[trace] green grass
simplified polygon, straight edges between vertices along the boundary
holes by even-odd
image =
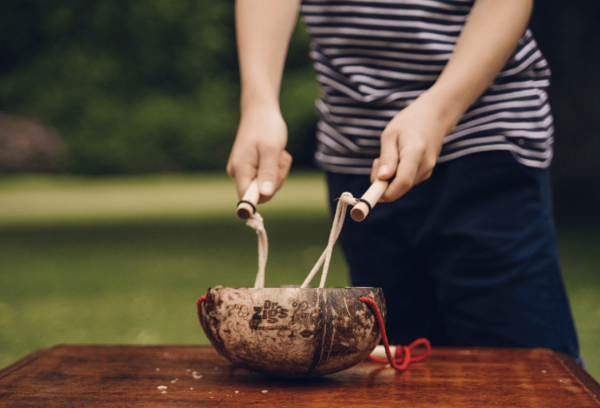
[[[600,265],[600,233],[597,226],[569,225],[571,226],[561,226],[558,233],[561,250],[561,261],[565,283],[570,299],[576,326],[579,336],[581,352],[588,365],[588,371],[595,379],[600,381],[600,275],[599,271]]]
[[[69,177],[15,177],[0,179],[0,368],[39,348],[63,343],[208,344],[196,319],[195,302],[210,286],[252,286],[257,268],[256,234],[234,215],[236,196],[231,181],[221,175],[82,179]],[[325,247],[330,227],[330,219],[325,206],[325,191],[321,175],[297,174],[292,176],[275,201],[261,206],[270,242],[266,282],[270,286],[301,283]],[[594,378],[600,378],[600,277],[598,273],[600,234],[577,226],[565,226],[560,229],[564,275],[581,341],[582,350]],[[328,286],[347,286],[346,265],[336,250],[327,282]]]
[[[205,339],[196,319],[195,302],[211,286],[252,286],[257,271],[256,234],[237,219],[223,218],[180,222],[149,222],[141,224],[100,225],[5,229],[0,233],[0,254],[4,272],[0,277],[0,365],[5,365],[34,349],[58,343],[170,343],[205,344]],[[291,218],[275,215],[269,219],[270,253],[266,281],[268,285],[300,284],[319,256],[326,243],[329,221],[326,214]],[[346,279],[343,262],[338,253],[333,262],[328,284],[335,286],[346,285]]]
[[[125,221],[144,221],[150,219],[176,219],[205,218],[216,215],[232,215],[238,200],[233,181],[222,175],[203,175],[181,176],[170,175],[127,177],[84,178],[68,176],[17,176],[0,178],[0,226],[34,224],[79,223]],[[321,177],[315,173],[299,173],[291,177],[278,194],[277,200],[261,205],[261,211],[323,211],[326,203],[326,191]]]

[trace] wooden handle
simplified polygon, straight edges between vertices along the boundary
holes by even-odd
[[[383,359],[387,359],[387,356],[384,345],[377,345],[370,355],[371,357]],[[392,345],[389,346],[392,356],[395,356],[396,350],[396,346],[390,346]]]
[[[257,179],[254,179],[249,186],[244,195],[242,199],[238,204],[237,209],[237,216],[243,219],[247,219],[250,218],[252,214],[256,212],[256,206],[258,202],[260,196]]]
[[[358,222],[363,221],[369,213],[379,200],[388,187],[388,181],[380,180],[375,180],[369,188],[364,194],[361,199],[353,208],[350,213],[352,219]]]

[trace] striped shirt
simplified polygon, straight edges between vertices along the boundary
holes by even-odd
[[[313,61],[321,88],[321,96],[316,105],[321,119],[318,124],[316,162],[323,169],[338,173],[369,174],[373,159],[379,156],[380,135],[389,121],[435,82],[448,60],[473,4],[471,0],[302,0],[301,13],[312,39],[310,55]],[[491,85],[465,114],[451,134],[446,137],[438,163],[454,159],[471,153],[494,150],[509,150],[518,162],[528,166],[544,168],[550,164],[553,152],[553,121],[546,92],[550,79],[550,70],[531,33],[527,29],[510,59]]]

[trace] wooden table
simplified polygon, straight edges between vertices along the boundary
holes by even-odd
[[[232,365],[208,346],[80,346],[56,346],[40,350],[0,371],[0,406],[4,407],[153,406],[187,406],[334,407],[372,406],[439,407],[600,407],[600,386],[569,357],[544,349],[467,349],[435,348],[425,362],[414,364],[402,374],[380,364],[365,362],[345,371],[324,377],[308,379],[286,379],[266,377]]]

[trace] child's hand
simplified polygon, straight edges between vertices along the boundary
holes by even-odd
[[[454,119],[447,119],[442,109],[426,92],[407,107],[401,111],[388,123],[381,136],[381,148],[380,157],[374,162],[371,174],[371,180],[379,179],[386,180],[395,176],[380,201],[388,202],[396,200],[407,192],[412,187],[430,177],[441,150],[444,137],[451,132],[456,123]]]
[[[380,157],[374,164],[371,177],[386,180],[396,175],[382,198],[382,201],[393,201],[405,194],[411,187],[429,178],[441,150],[444,136],[450,134],[464,113],[481,95],[501,70],[515,49],[526,28],[533,4],[533,0],[476,0],[450,59],[435,84],[391,120],[381,136],[381,150]]]
[[[258,178],[258,183],[260,194],[260,202],[268,201],[279,190],[288,174],[292,161],[291,155],[284,150],[287,140],[287,127],[278,109],[269,109],[259,106],[244,110],[233,147],[227,165],[227,173],[235,179],[238,195],[241,198],[254,178]]]

